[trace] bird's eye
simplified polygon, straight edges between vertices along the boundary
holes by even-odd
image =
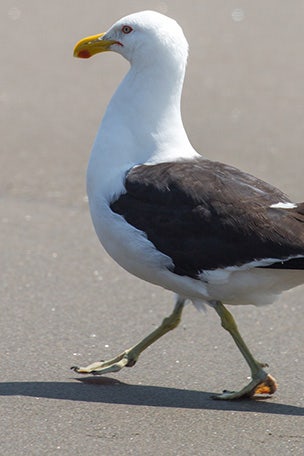
[[[121,30],[123,30],[121,31],[125,34],[129,34],[133,30],[131,26],[125,25],[124,25]]]

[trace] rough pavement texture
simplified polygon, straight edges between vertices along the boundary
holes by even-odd
[[[181,1],[74,1],[3,0],[0,5],[1,39],[0,131],[1,137],[0,172],[1,313],[0,426],[0,453],[4,455],[80,455],[84,454],[121,455],[298,455],[303,454],[304,437],[303,288],[287,293],[274,306],[261,308],[243,307],[232,309],[247,343],[259,359],[270,363],[270,371],[279,381],[279,390],[271,400],[228,403],[211,401],[210,393],[242,386],[246,381],[248,369],[230,337],[221,327],[217,315],[211,309],[200,315],[192,306],[186,307],[182,325],[146,351],[135,367],[105,378],[83,381],[69,369],[70,365],[89,362],[115,355],[151,331],[172,309],[172,294],[131,277],[111,261],[100,246],[91,225],[85,194],[85,171],[91,145],[105,106],[128,66],[119,56],[108,53],[83,62],[72,58],[73,45],[83,36],[104,31],[120,16],[146,8],[156,9],[176,18],[183,27],[190,44],[190,56],[183,100],[184,123],[195,147],[206,156],[232,164],[278,185],[296,200],[304,200],[303,162],[304,114],[303,1],[287,2],[280,0],[234,2],[229,0]]]

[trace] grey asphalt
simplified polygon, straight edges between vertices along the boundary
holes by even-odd
[[[281,188],[297,201],[304,200],[303,159],[304,78],[303,29],[304,1],[236,1],[227,0],[183,1],[74,1],[2,0],[0,7],[1,34],[0,109],[0,210],[1,276],[0,455],[81,455],[85,454],[118,455],[303,455],[304,442],[303,287],[282,296],[273,306],[258,308],[241,306],[232,310],[242,333],[259,360],[269,362],[269,371],[278,379],[279,391],[269,400],[226,403],[211,400],[211,393],[244,385],[249,372],[233,342],[221,327],[216,312],[198,313],[191,305],[186,308],[182,325],[144,352],[136,367],[99,379],[82,380],[68,367],[109,357],[130,346],[158,325],[162,318],[170,313],[173,302],[171,294],[130,276],[113,263],[99,244],[91,224],[85,193],[85,172],[91,145],[107,102],[128,66],[119,56],[108,53],[86,61],[72,59],[74,43],[84,36],[106,30],[115,20],[131,12],[149,8],[164,12],[179,20],[190,42],[190,55],[183,99],[184,122],[194,146],[207,157],[230,163],[269,181]]]

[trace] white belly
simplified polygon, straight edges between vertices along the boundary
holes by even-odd
[[[209,301],[219,300],[227,304],[241,305],[245,304],[262,305],[272,303],[281,292],[288,290],[304,283],[304,270],[287,270],[251,267],[247,269],[238,270],[234,268],[229,268],[222,270],[206,271],[201,274],[201,281],[185,276],[180,276],[170,271],[175,267],[170,257],[158,251],[155,247],[147,238],[144,233],[130,225],[119,215],[112,212],[106,202],[97,204],[92,201],[90,203],[91,214],[97,235],[104,248],[117,263],[132,274],[144,280],[170,290],[193,301],[196,306],[200,306]]]

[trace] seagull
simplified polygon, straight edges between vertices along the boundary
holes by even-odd
[[[144,11],[129,15],[117,21],[107,32],[85,38],[76,43],[74,57],[87,58],[105,51],[117,52],[130,62],[130,68],[114,94],[107,108],[93,146],[87,172],[87,191],[92,220],[99,240],[111,257],[128,272],[144,280],[174,292],[176,299],[173,313],[163,320],[159,327],[141,341],[110,360],[97,362],[84,367],[72,366],[73,371],[83,374],[101,375],[133,366],[142,352],[162,336],[178,326],[186,302],[191,301],[198,310],[208,305],[218,313],[222,327],[230,333],[251,371],[251,381],[239,391],[224,391],[213,398],[223,400],[231,400],[262,395],[269,397],[277,390],[277,382],[265,369],[268,365],[255,359],[240,334],[236,323],[226,305],[261,305],[272,303],[280,293],[300,285],[304,282],[304,203],[295,204],[282,192],[268,183],[231,166],[207,159],[193,148],[183,126],[180,105],[188,53],[188,43],[181,28],[175,20],[154,11]]]

